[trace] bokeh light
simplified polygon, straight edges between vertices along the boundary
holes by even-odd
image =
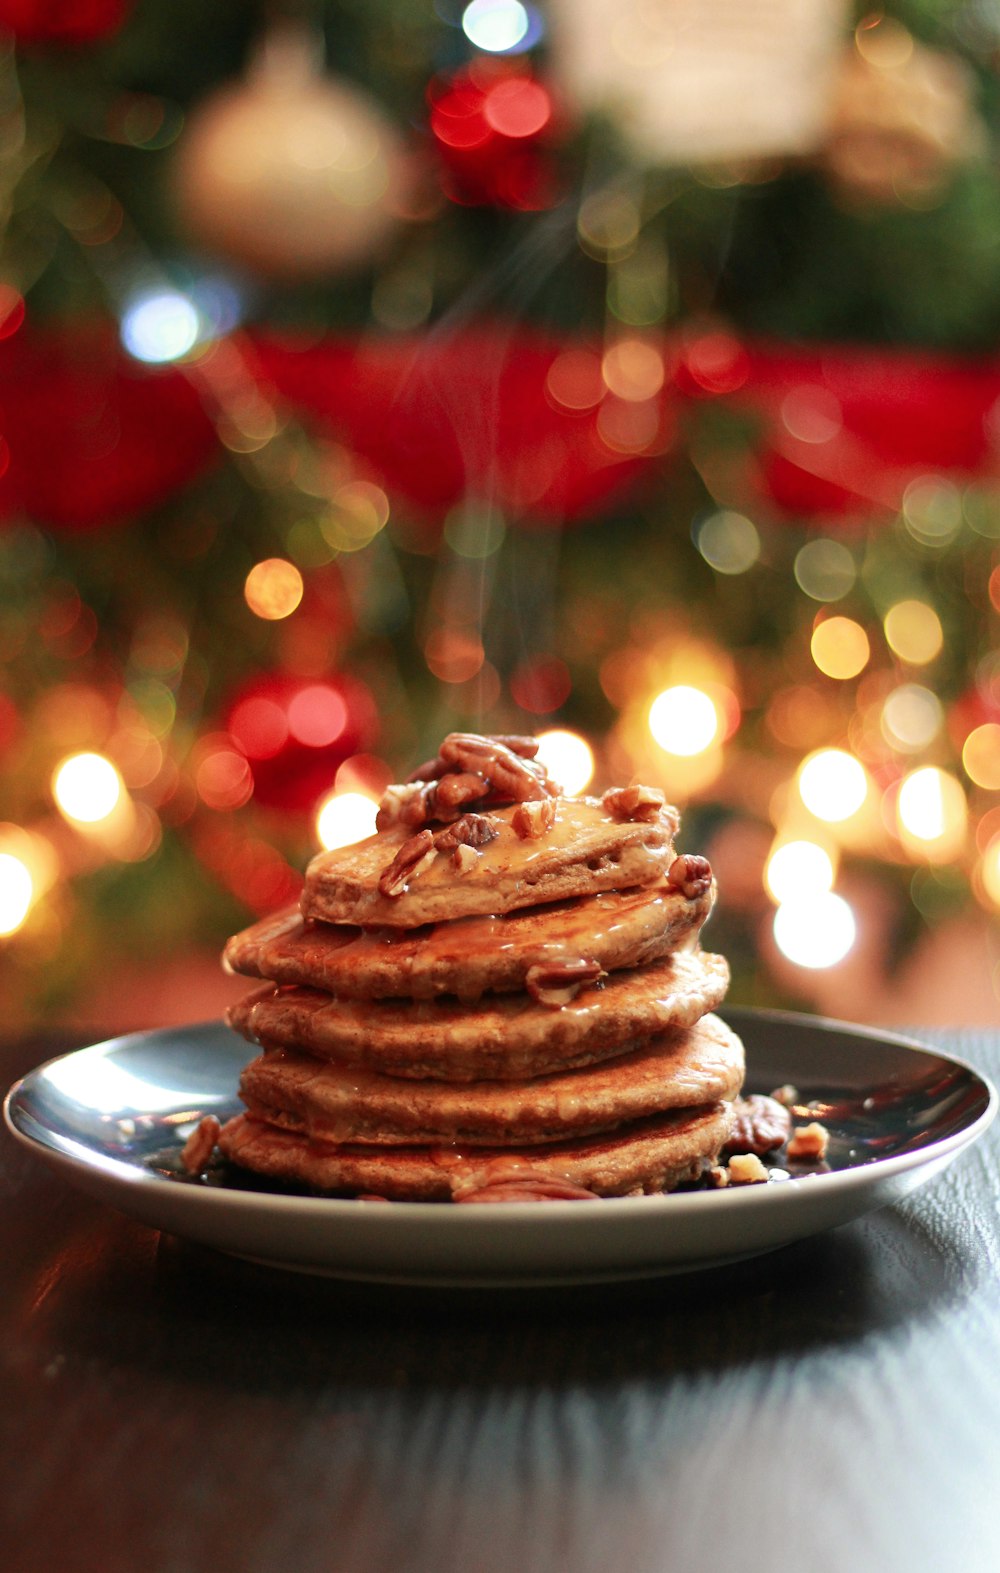
[[[575,732],[562,729],[553,729],[541,734],[538,740],[539,744],[537,757],[547,770],[552,780],[557,783],[565,795],[573,796],[583,792],[592,780],[595,768],[593,751],[585,739]]]
[[[765,884],[773,899],[779,904],[830,890],[836,877],[833,860],[825,848],[810,840],[790,840],[777,845],[769,856],[765,870]]]
[[[857,928],[853,911],[844,899],[831,891],[818,891],[782,903],[775,912],[773,926],[774,939],[781,953],[795,965],[808,969],[819,970],[836,965],[848,954],[856,940]]]
[[[656,347],[638,338],[623,338],[609,348],[604,355],[601,366],[603,379],[609,390],[621,399],[631,402],[641,402],[655,397],[662,389],[665,378],[665,368],[661,354]]]
[[[123,783],[117,770],[110,760],[99,754],[91,752],[81,752],[68,757],[57,767],[53,779],[53,793],[57,806],[66,818],[81,824],[96,824],[109,818],[114,812],[123,794]]]
[[[244,596],[251,611],[263,620],[276,621],[286,618],[300,605],[304,591],[304,583],[301,573],[295,565],[283,558],[269,558],[257,563],[247,576],[244,587]]]
[[[341,694],[327,684],[318,683],[304,686],[288,700],[287,715],[289,734],[295,741],[312,748],[326,748],[342,735],[348,720],[347,704]]]
[[[931,690],[919,684],[902,684],[887,695],[882,707],[880,725],[883,737],[890,746],[902,752],[919,752],[930,744],[940,731],[944,717],[941,702]]]
[[[967,775],[976,785],[988,790],[1000,790],[1000,725],[994,722],[988,722],[974,729],[965,740],[962,752],[962,763]]]
[[[900,785],[896,806],[898,826],[902,840],[909,850],[933,861],[946,861],[960,852],[965,842],[967,827],[967,804],[961,783],[950,773],[934,766],[926,766],[909,773]]]
[[[985,847],[979,864],[978,873],[981,887],[987,898],[996,907],[1000,910],[1000,835],[996,835]]]
[[[902,660],[912,665],[924,665],[935,659],[943,646],[943,632],[939,617],[932,607],[919,599],[907,599],[892,606],[885,615],[883,624],[886,640],[893,652]]]
[[[144,292],[127,303],[121,318],[121,340],[128,353],[144,363],[161,364],[177,360],[190,352],[198,342],[201,326],[197,307],[188,297],[175,290],[164,289],[153,292]]]
[[[34,894],[34,884],[30,870],[21,859],[10,853],[0,852],[0,936],[6,936],[14,933],[21,927],[30,909]]]
[[[321,846],[327,850],[352,845],[375,833],[378,805],[376,799],[357,791],[343,791],[332,794],[319,807],[316,822],[317,835]]]
[[[830,823],[837,823],[847,819],[857,812],[865,801],[868,790],[868,780],[863,765],[855,758],[841,749],[821,749],[811,754],[803,761],[798,774],[798,787],[803,803],[816,817]]]
[[[720,718],[712,698],[701,689],[687,685],[677,685],[663,691],[653,700],[648,717],[649,730],[658,746],[666,752],[685,757],[693,756],[707,750],[720,734]]]
[[[819,621],[813,631],[810,648],[814,663],[825,675],[838,680],[846,680],[856,677],[866,666],[870,657],[870,647],[867,635],[861,625],[852,619],[842,616],[833,616]]]
[[[694,542],[705,561],[718,572],[727,575],[738,575],[747,571],[758,561],[761,551],[761,540],[756,527],[751,520],[738,512],[722,510],[696,520],[693,530]]]
[[[529,36],[532,20],[527,7],[518,0],[471,0],[462,13],[462,30],[473,45],[487,52],[496,53],[518,52],[518,46],[524,46]]]
[[[963,510],[961,493],[953,483],[936,476],[924,476],[910,483],[904,494],[902,512],[905,525],[911,535],[923,545],[945,547],[953,541],[963,524]]]
[[[856,582],[857,570],[853,555],[843,543],[828,539],[818,539],[809,542],[798,551],[794,560],[793,570],[797,583],[804,593],[816,601],[829,602],[838,600],[850,592]]]

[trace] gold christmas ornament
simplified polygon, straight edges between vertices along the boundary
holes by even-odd
[[[398,136],[370,97],[359,88],[325,75],[311,36],[298,30],[279,29],[265,39],[244,80],[222,87],[195,108],[177,145],[173,184],[178,221],[193,243],[250,271],[285,280],[311,279],[364,263],[376,253],[398,222],[407,166]]]
[[[859,25],[852,45],[845,51],[834,89],[829,128],[819,162],[834,186],[850,199],[882,204],[933,197],[957,165],[975,156],[984,146],[983,127],[971,104],[972,75],[959,57],[930,49],[918,43],[902,24],[888,17]]]

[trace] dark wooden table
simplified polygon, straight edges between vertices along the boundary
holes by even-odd
[[[792,1567],[805,1573],[996,1573],[1000,1557],[1000,1120],[981,1142],[903,1205],[749,1263],[625,1288],[453,1293],[365,1288],[254,1267],[159,1235],[78,1194],[3,1133],[0,1151],[1,1565],[9,1573],[327,1573],[619,1573],[751,1573]],[[920,1035],[1000,1076],[1000,1032]],[[7,1044],[0,1054],[3,1084],[66,1044],[53,1039]]]

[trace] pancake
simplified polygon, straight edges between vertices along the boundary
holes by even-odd
[[[661,1193],[700,1176],[705,1162],[713,1162],[733,1123],[730,1103],[723,1103],[666,1113],[624,1125],[612,1134],[566,1139],[543,1146],[505,1146],[474,1148],[402,1146],[389,1149],[357,1143],[339,1145],[316,1141],[274,1127],[243,1113],[223,1126],[218,1145],[231,1162],[276,1179],[301,1184],[326,1194],[375,1195],[392,1200],[450,1201],[469,1191],[519,1177],[565,1181],[603,1196]]]
[[[476,1145],[550,1142],[564,1137],[590,1134],[663,1111],[733,1100],[741,1086],[744,1066],[741,1041],[716,1017],[709,1014],[689,1030],[662,1034],[645,1045],[595,1066],[514,1082],[445,1083],[391,1077],[288,1050],[269,1051],[250,1063],[243,1072],[239,1092],[250,1113],[267,1122],[330,1143],[362,1143],[381,1145],[458,1143]]]
[[[414,836],[406,824],[388,829],[351,847],[318,854],[307,867],[301,905],[304,917],[342,924],[412,928],[468,916],[501,914],[525,907],[661,881],[674,857],[673,839],[678,823],[676,810],[666,805],[642,820],[616,817],[599,798],[552,798],[553,817],[542,834],[520,834],[516,828],[527,805],[516,804],[469,817],[487,823],[494,838],[478,846],[469,845],[457,864],[454,851],[428,846],[397,882],[397,894],[385,894],[385,875],[401,851],[422,836],[432,840],[434,832],[426,828]]]
[[[603,985],[584,986],[573,1000],[557,1008],[538,1002],[527,993],[487,996],[471,1007],[449,998],[413,1003],[334,999],[324,991],[295,987],[263,988],[230,1007],[227,1020],[237,1031],[264,1048],[299,1048],[320,1058],[336,1059],[396,1076],[465,1081],[484,1079],[514,1080],[608,1059],[669,1028],[688,1027],[722,1002],[729,978],[724,958],[697,950],[679,953],[641,969],[612,973]]]
[[[229,971],[285,984],[313,986],[342,998],[404,997],[423,1000],[447,993],[469,1003],[487,992],[523,990],[528,970],[539,964],[583,959],[595,961],[603,972],[644,965],[694,941],[712,907],[714,887],[688,898],[679,890],[661,885],[622,892],[614,891],[538,907],[523,908],[503,916],[477,916],[415,929],[367,929],[309,921],[296,908],[264,919],[231,938],[224,949],[224,963]]]

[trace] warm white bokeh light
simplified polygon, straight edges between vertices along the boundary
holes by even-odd
[[[592,780],[595,767],[593,751],[583,737],[571,731],[555,729],[540,734],[537,757],[547,770],[552,780],[557,783],[565,795],[574,796],[583,792]]]
[[[21,927],[29,911],[34,894],[34,883],[29,868],[17,857],[8,853],[0,853],[0,936],[13,934]]]
[[[375,833],[378,804],[374,799],[363,793],[351,791],[333,794],[324,801],[318,812],[316,824],[318,838],[322,847],[327,850],[351,845]]]
[[[654,700],[650,708],[648,720],[649,729],[656,743],[666,752],[685,757],[693,756],[707,750],[720,734],[720,719],[714,703],[710,696],[702,690],[688,685],[678,685],[662,691]]]
[[[835,875],[833,861],[824,847],[807,840],[794,840],[778,845],[769,857],[765,871],[765,883],[772,897],[779,904],[831,890]]]
[[[807,757],[800,768],[798,780],[799,793],[805,806],[818,818],[830,823],[837,823],[850,817],[862,806],[867,795],[868,785],[866,772],[860,762],[851,755],[839,749],[823,749]]]
[[[122,796],[123,785],[116,767],[104,756],[90,752],[82,752],[66,758],[56,770],[53,780],[53,795],[60,810],[68,819],[84,824],[95,824],[108,818],[115,810]]]
[[[958,851],[965,839],[967,810],[965,795],[960,783],[952,774],[929,765],[912,772],[902,781],[897,801],[897,816],[900,829],[905,839],[919,843],[930,854],[939,858]]]
[[[817,970],[834,966],[846,956],[855,942],[857,930],[854,915],[848,903],[834,892],[817,892],[782,903],[776,910],[773,923],[774,940],[782,954],[797,966]]]

